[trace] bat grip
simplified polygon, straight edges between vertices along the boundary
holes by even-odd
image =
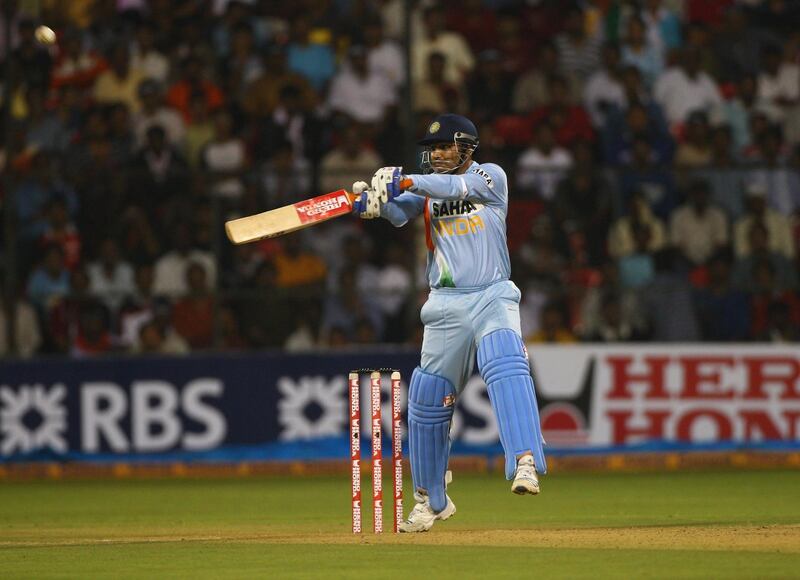
[[[400,181],[400,189],[405,190],[411,188],[413,185],[413,180],[410,178],[405,178]],[[351,203],[355,203],[353,202],[360,196],[351,192],[348,192],[347,194],[351,201]]]

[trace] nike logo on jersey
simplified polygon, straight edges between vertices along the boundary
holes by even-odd
[[[431,211],[433,218],[458,215],[468,214],[478,209],[478,206],[466,200],[456,200],[450,201],[432,202]]]

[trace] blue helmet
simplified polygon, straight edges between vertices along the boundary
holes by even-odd
[[[461,115],[446,113],[437,116],[430,124],[425,135],[418,143],[426,148],[422,154],[421,166],[424,172],[450,172],[461,166],[467,158],[478,146],[479,142],[477,129],[472,121]],[[432,166],[430,156],[430,146],[442,143],[455,143],[459,151],[459,161],[455,167],[438,171]]]

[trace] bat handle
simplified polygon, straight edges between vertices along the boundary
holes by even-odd
[[[406,178],[400,181],[400,188],[404,190],[408,189],[413,186],[413,180],[409,178]],[[353,204],[360,195],[350,192],[346,192],[351,202]]]

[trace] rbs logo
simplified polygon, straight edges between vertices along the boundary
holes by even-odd
[[[84,383],[81,390],[81,432],[82,450],[86,452],[97,452],[102,450],[104,445],[114,452],[155,452],[178,448],[186,450],[200,450],[212,448],[222,442],[228,428],[224,415],[207,400],[221,397],[225,388],[220,380],[209,378],[194,379],[180,389],[167,382],[155,380],[135,381],[131,386],[129,399],[121,386],[108,382],[96,382]],[[189,430],[181,417],[187,419],[192,425]],[[129,436],[124,428],[124,424],[130,424]]]

